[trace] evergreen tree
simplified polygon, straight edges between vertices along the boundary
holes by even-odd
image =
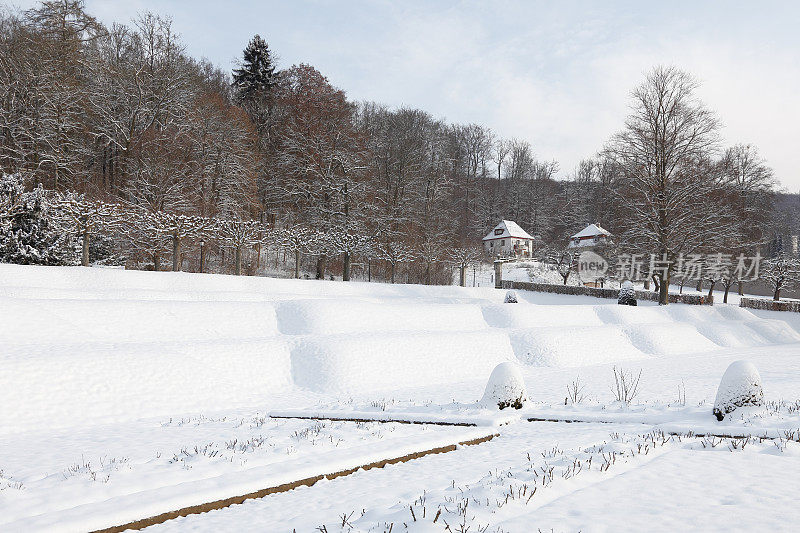
[[[24,192],[21,181],[15,175],[3,175],[0,179],[0,205],[13,205],[15,209],[7,211],[0,224],[0,262],[20,264],[53,265],[78,265],[78,256],[76,244],[67,232],[57,224],[56,218],[51,216],[48,204],[41,186],[30,192]]]
[[[268,96],[277,82],[276,67],[267,43],[259,35],[255,35],[243,52],[244,59],[240,68],[234,69],[233,74],[233,82],[242,100],[252,100]]]

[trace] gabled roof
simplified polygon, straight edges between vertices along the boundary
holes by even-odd
[[[598,235],[602,235],[611,236],[612,234],[598,225],[594,224],[590,224],[582,230],[571,237],[572,239],[586,237],[593,237]]]
[[[483,240],[488,240],[506,238],[516,238],[529,239],[533,240],[533,237],[523,230],[519,225],[512,221],[503,220],[489,232]],[[503,228],[503,234],[495,234],[495,230]]]

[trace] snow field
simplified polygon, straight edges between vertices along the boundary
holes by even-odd
[[[794,440],[750,443],[745,451],[696,439],[660,444],[643,454],[630,451],[653,440],[638,434],[657,428],[682,432],[717,429],[744,434],[799,435],[800,321],[789,315],[718,306],[620,307],[612,300],[518,292],[520,304],[501,304],[505,291],[479,288],[399,286],[94,269],[0,266],[0,530],[87,530],[265,487],[265,481],[291,480],[393,454],[493,431],[501,436],[487,443],[333,480],[205,515],[181,519],[153,529],[242,530],[313,530],[324,523],[330,533],[345,512],[355,531],[383,531],[385,522],[411,523],[410,507],[430,514],[410,526],[411,531],[440,531],[429,512],[446,503],[448,524],[459,524],[458,503],[470,497],[470,532],[488,523],[509,532],[561,526],[548,519],[575,507],[585,493],[606,513],[570,513],[569,529],[609,530],[625,526],[627,496],[634,491],[652,508],[662,499],[669,519],[658,523],[638,499],[633,523],[652,530],[664,523],[686,530],[689,512],[713,529],[712,515],[724,511],[728,498],[773,530],[797,520],[791,509],[767,516],[770,504],[782,505],[782,496],[763,489],[765,484],[794,492],[795,476],[779,477],[795,468],[800,449]],[[531,399],[530,412],[612,422],[608,424],[527,423],[508,415],[475,408],[495,364],[518,363]],[[736,413],[719,426],[711,414],[713,398],[728,363],[742,358],[754,362],[763,380],[766,407]],[[268,419],[266,412],[325,410],[339,414],[465,422],[471,420],[488,427],[472,428]],[[643,376],[640,397],[630,406],[612,402],[612,364]],[[733,463],[745,487],[756,487],[760,500],[753,502],[739,489],[703,498],[727,474],[725,465]],[[550,466],[555,478],[528,505],[518,496]],[[609,471],[574,466],[593,454],[623,453]],[[676,473],[668,485],[654,483],[650,468],[665,456]],[[578,378],[585,389],[586,403],[564,406],[566,386]],[[709,449],[739,456],[737,462],[693,460]],[[764,472],[779,479],[758,482],[765,456],[772,456]],[[604,501],[595,486],[616,497]],[[684,487],[694,500],[681,499]]]
[[[289,390],[305,390],[320,394],[352,395],[473,381],[483,383],[496,364],[515,360],[526,366],[566,368],[735,347],[751,347],[799,342],[800,336],[786,321],[760,318],[747,310],[729,307],[654,306],[626,307],[609,300],[520,292],[520,304],[501,304],[505,292],[486,288],[434,287],[312,281],[97,269],[0,266],[0,366],[0,403],[11,408],[0,410],[0,431],[19,431],[43,422],[57,426],[106,422],[257,404]]]
[[[52,452],[43,457],[21,450],[3,461],[11,482],[19,480],[23,488],[3,493],[4,499],[0,504],[0,530],[17,531],[57,530],[62,531],[88,531],[121,524],[189,506],[244,494],[318,475],[330,474],[385,459],[483,437],[492,433],[490,429],[433,427],[403,424],[349,423],[322,421],[272,420],[259,412],[243,417],[169,419],[158,423],[134,423],[130,428],[104,427],[118,438],[106,443],[94,441],[93,450],[105,450],[103,454],[87,453],[86,442],[67,434]],[[79,461],[70,463],[80,448]]]

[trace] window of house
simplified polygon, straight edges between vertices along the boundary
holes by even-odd
[[[495,229],[494,232],[495,235],[502,235],[504,232],[505,231],[501,228],[497,228],[499,229]]]
[[[505,240],[503,240],[505,239],[501,240],[500,245],[503,246],[505,245]]]

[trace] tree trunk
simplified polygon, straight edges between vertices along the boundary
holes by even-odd
[[[371,260],[372,259],[368,258],[368,268],[367,270],[368,278],[367,282],[371,282]]]
[[[241,275],[242,257],[241,249],[241,245],[235,247],[235,275]]]
[[[342,277],[343,281],[350,281],[350,277],[351,257],[350,253],[346,251],[343,257],[343,273]]]
[[[708,293],[708,298],[711,299],[713,295],[713,291],[715,286],[716,281],[714,280],[710,280],[710,285]]]
[[[181,240],[177,235],[173,235],[173,260],[172,271],[176,272],[180,270],[180,248]]]
[[[201,245],[200,250],[199,270],[200,274],[204,272],[205,262],[205,245]]]
[[[394,284],[395,280],[396,264],[393,262],[389,264],[391,264],[390,271],[390,279],[392,284]]]
[[[669,305],[668,293],[670,277],[669,268],[666,273],[661,272],[660,278],[660,282],[658,286],[659,298],[659,305]]]
[[[296,249],[294,253],[295,253],[295,257],[294,274],[295,279],[299,279],[300,275],[300,258],[301,254],[299,249]]]
[[[87,267],[89,266],[89,230],[87,225],[83,233],[82,254],[82,260],[81,262],[82,266]]]
[[[318,258],[316,268],[316,279],[320,280],[324,280],[326,263],[326,258],[321,254]]]
[[[460,268],[460,286],[465,288],[466,284],[466,269],[467,269],[466,265],[461,265]]]
[[[725,287],[723,301],[723,303],[727,303],[728,301],[728,296],[731,285],[732,284],[726,284]]]
[[[738,281],[738,292],[739,296],[743,296],[743,285],[742,281]]]
[[[773,298],[774,301],[779,301],[781,288],[780,285],[777,285],[775,289],[774,295]]]
[[[701,292],[702,291],[703,281],[702,279],[699,279],[697,284],[696,289],[697,292]]]
[[[255,271],[256,269],[256,276],[260,267],[261,249],[261,243],[259,242],[256,247],[257,257],[256,266]]]
[[[153,255],[154,267],[154,271],[160,271],[160,254],[158,253],[154,253]]]

